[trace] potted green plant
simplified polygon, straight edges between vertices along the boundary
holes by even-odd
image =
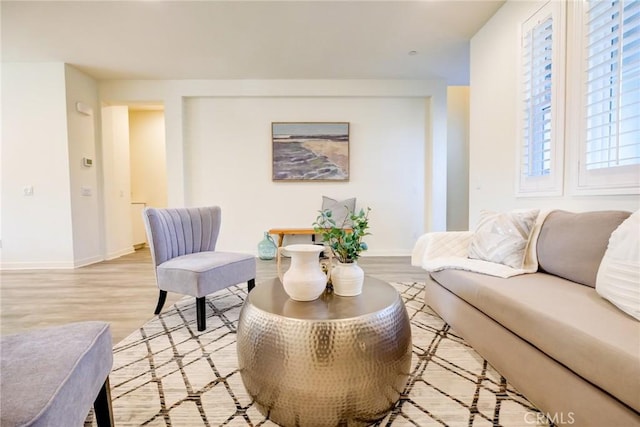
[[[362,209],[356,213],[349,211],[345,218],[338,224],[333,216],[333,212],[329,210],[321,211],[313,224],[314,230],[328,247],[335,258],[336,264],[332,264],[329,272],[335,294],[343,296],[353,296],[361,293],[364,279],[364,273],[357,261],[363,251],[367,250],[368,246],[362,239],[369,234],[369,217],[370,208]]]

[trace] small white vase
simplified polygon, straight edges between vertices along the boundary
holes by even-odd
[[[327,279],[326,275],[322,270],[319,261],[319,254],[324,250],[323,246],[307,244],[296,244],[279,248],[278,253],[278,263],[277,261],[278,274],[285,290],[291,299],[298,301],[311,301],[316,299],[322,294],[326,287]],[[291,264],[289,270],[282,275],[280,265],[281,253],[284,249],[291,257]]]
[[[364,278],[364,273],[362,269],[356,262],[350,263],[343,263],[335,261],[335,265],[332,266],[331,273],[331,277],[334,294],[341,296],[355,296],[361,294]]]

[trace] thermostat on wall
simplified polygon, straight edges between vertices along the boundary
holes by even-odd
[[[82,162],[83,166],[87,167],[91,167],[93,164],[93,163],[92,159],[84,157],[83,159],[82,157]]]

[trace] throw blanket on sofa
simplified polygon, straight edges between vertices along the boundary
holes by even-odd
[[[517,269],[501,264],[475,259],[468,258],[468,247],[474,235],[472,231],[454,232],[435,232],[427,233],[420,237],[414,247],[412,254],[412,265],[424,268],[428,273],[448,269],[465,270],[498,277],[506,278],[518,275],[537,272],[538,268],[538,262],[536,249],[538,236],[542,225],[546,217],[551,211],[541,211],[537,218],[526,250],[523,268]]]

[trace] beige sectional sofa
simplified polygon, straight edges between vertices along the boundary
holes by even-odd
[[[622,311],[599,295],[595,289],[597,271],[608,244],[610,234],[629,216],[628,212],[611,211],[574,214],[562,211],[552,211],[544,220],[537,236],[538,272],[504,278],[455,269],[447,269],[428,273],[425,294],[426,303],[438,314],[501,374],[557,425],[596,426],[640,426],[640,322]]]

